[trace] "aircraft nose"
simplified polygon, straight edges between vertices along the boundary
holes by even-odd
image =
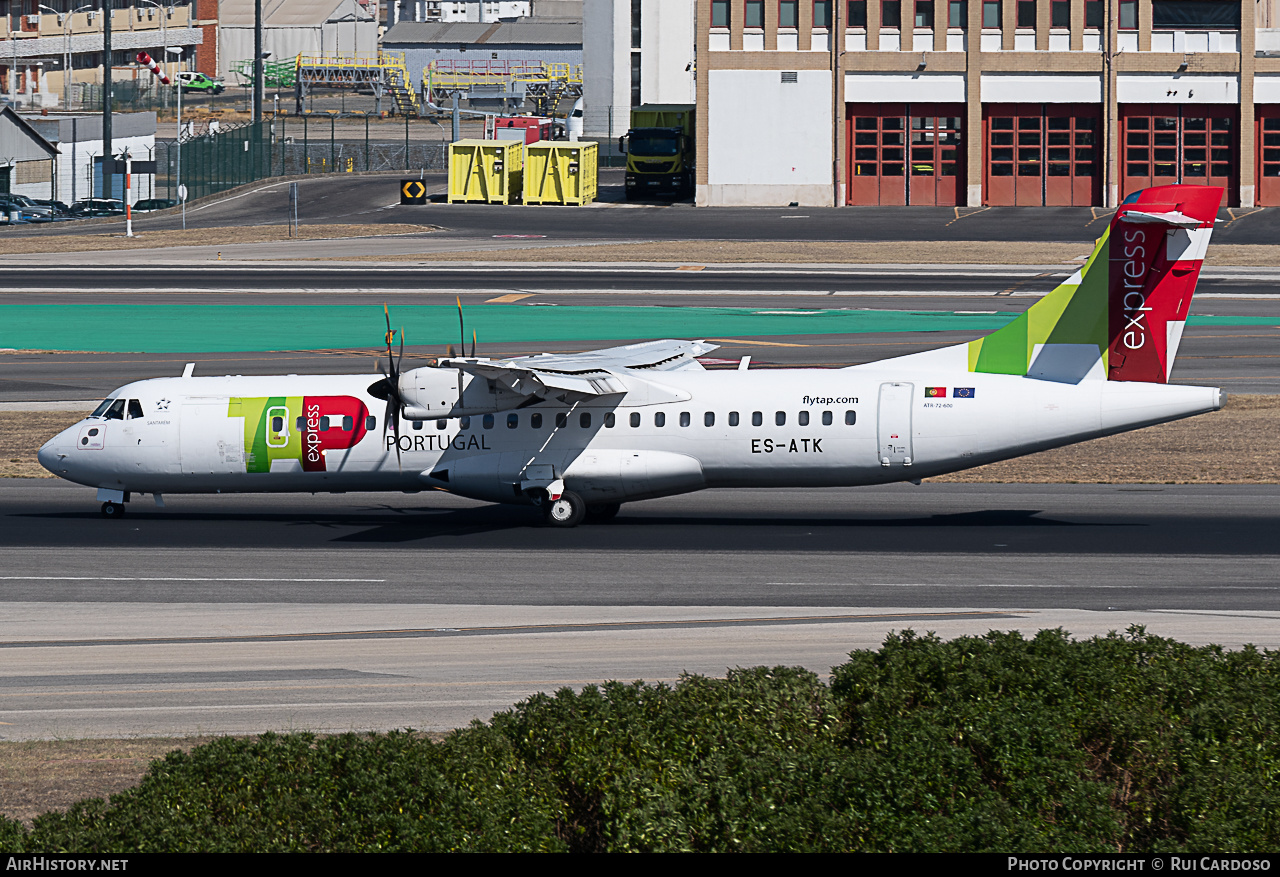
[[[67,470],[67,458],[73,442],[72,430],[65,430],[46,442],[37,452],[37,458],[41,465],[54,474],[61,475]]]

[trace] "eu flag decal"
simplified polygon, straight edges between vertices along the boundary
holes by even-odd
[[[925,398],[945,398],[947,395],[947,387],[924,387],[924,394]]]
[[[955,398],[974,398],[975,392],[975,388],[960,388],[958,387],[954,389],[953,396]]]

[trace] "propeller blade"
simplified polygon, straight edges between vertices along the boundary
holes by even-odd
[[[456,297],[459,316],[460,332],[460,350],[462,350],[464,355],[466,350],[465,329],[463,315],[463,311],[460,300],[460,296]]]
[[[471,348],[471,358],[476,358],[476,330],[473,329],[473,336]]]

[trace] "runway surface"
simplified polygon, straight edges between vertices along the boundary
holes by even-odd
[[[609,525],[547,531],[527,509],[486,506],[440,494],[167,497],[162,511],[140,497],[121,521],[102,519],[92,490],[52,480],[0,480],[0,738],[461,726],[538,691],[614,679],[674,680],[683,671],[716,674],[736,665],[797,664],[824,673],[852,649],[875,647],[891,629],[935,630],[941,635],[1062,626],[1081,637],[1138,625],[1192,642],[1280,647],[1280,579],[1276,575],[1280,486],[905,485],[849,490],[714,491],[630,505]],[[572,332],[546,344],[487,337],[486,301],[537,309],[683,307],[784,311],[849,308],[948,313],[953,319],[904,331],[820,332],[800,327],[714,337],[723,366],[749,354],[755,367],[850,365],[968,340],[965,319],[1008,319],[1073,270],[1071,266],[780,266],[619,269],[609,266],[344,266],[245,264],[173,269],[163,253],[137,257],[138,265],[102,270],[84,253],[38,271],[29,257],[0,257],[8,278],[0,306],[112,304],[234,307],[338,305],[409,307],[463,301],[486,356],[583,349],[619,343]],[[493,245],[494,234],[527,232],[535,222],[557,240],[712,238],[848,240],[1092,240],[1107,220],[1105,212],[1073,209],[968,211],[784,210],[697,211],[682,205],[548,210],[432,205],[406,218],[374,177],[303,183],[308,222],[448,222],[450,238],[432,237],[432,246]],[[0,352],[0,403],[94,399],[131,380],[179,373],[190,360],[201,374],[371,373],[382,329],[328,349],[140,352]],[[1242,392],[1280,392],[1280,319],[1271,270],[1207,271],[1193,314],[1218,317],[1188,327],[1173,378]],[[208,221],[277,222],[278,186],[202,208]],[[1214,241],[1272,243],[1274,211],[1227,213]],[[407,350],[407,368],[444,350],[420,342]],[[173,228],[172,216],[144,220]]]
[[[100,519],[91,490],[53,482],[0,482],[0,738],[302,729],[449,728],[489,715],[534,692],[610,679],[674,680],[682,671],[718,674],[735,665],[799,664],[824,673],[853,648],[875,647],[891,629],[935,630],[944,635],[1060,626],[1084,636],[1138,625],[1195,642],[1280,646],[1280,597],[1274,543],[1280,487],[929,485],[822,491],[715,491],[628,506],[613,524],[564,531],[541,530],[527,510],[488,507],[440,494],[396,495],[170,497],[165,511],[136,502],[122,521]]]

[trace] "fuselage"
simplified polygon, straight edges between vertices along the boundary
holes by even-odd
[[[590,503],[616,503],[713,487],[853,486],[917,479],[1216,409],[1223,403],[1220,391],[1212,388],[1091,380],[1070,384],[1011,375],[870,367],[839,369],[672,371],[635,375],[627,391],[569,404],[550,400],[490,414],[398,422],[398,431],[385,425],[386,402],[369,394],[380,375],[247,376],[162,378],[131,383],[114,392],[97,414],[60,433],[39,450],[41,464],[62,478],[106,490],[144,493],[414,491],[435,488],[490,502],[528,503],[533,488],[558,478]],[[457,392],[459,373],[439,368],[440,393]]]

